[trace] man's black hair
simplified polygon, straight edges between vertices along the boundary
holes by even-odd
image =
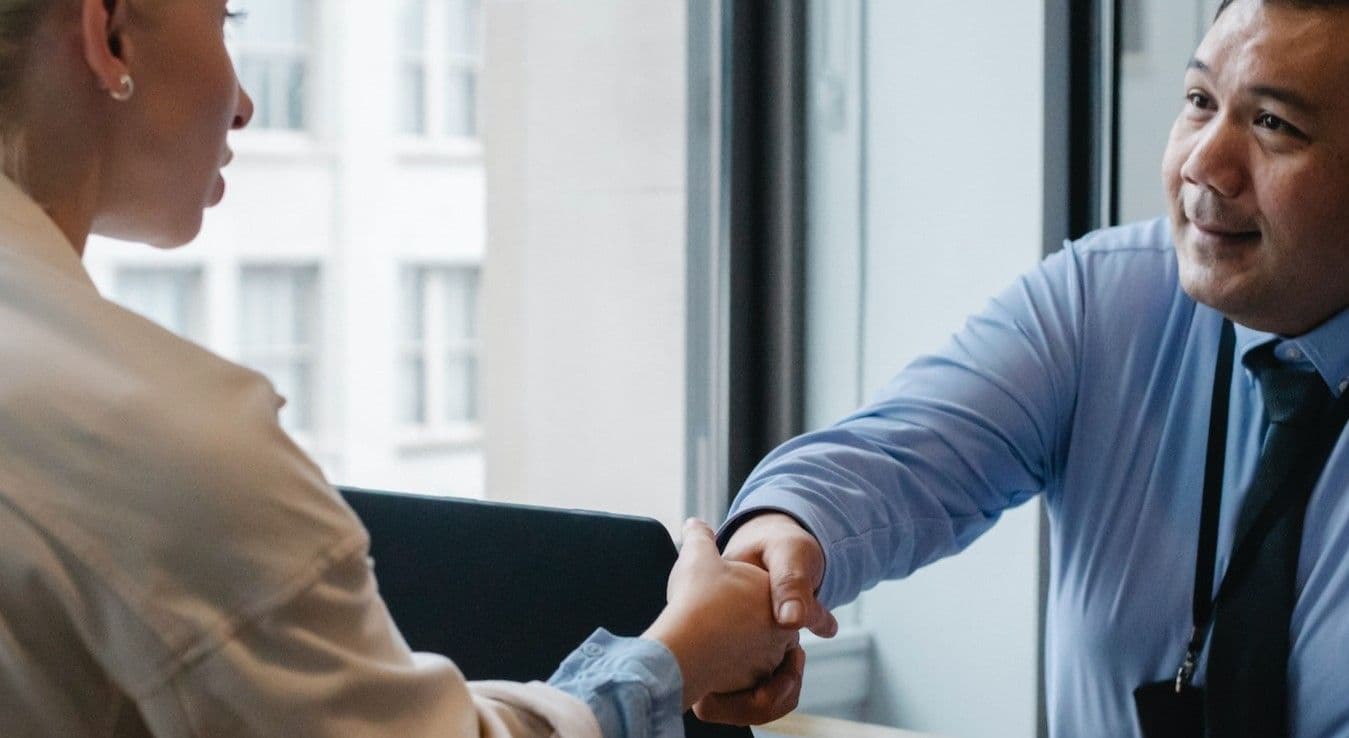
[[[1281,1],[1289,4],[1307,8],[1349,8],[1349,0],[1261,0],[1264,2],[1270,2]],[[1235,0],[1222,0],[1214,17],[1220,16],[1226,8],[1232,4]]]

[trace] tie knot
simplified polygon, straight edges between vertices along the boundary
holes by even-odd
[[[1302,370],[1279,362],[1273,356],[1273,346],[1269,345],[1254,352],[1248,357],[1248,363],[1259,381],[1265,406],[1271,423],[1292,426],[1304,426],[1316,423],[1332,399],[1328,387],[1317,372]]]

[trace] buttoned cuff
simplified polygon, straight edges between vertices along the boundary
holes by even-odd
[[[549,684],[582,700],[591,706],[605,738],[683,738],[682,707],[683,677],[675,657],[663,644],[651,639],[617,637],[600,628],[566,658],[550,680]]]
[[[832,539],[828,534],[828,528],[811,507],[803,501],[799,495],[787,490],[766,487],[752,491],[741,506],[735,506],[717,532],[717,541],[719,548],[723,549],[737,530],[751,519],[759,515],[772,512],[784,514],[792,518],[818,542],[826,560],[820,588],[816,595],[818,601],[828,609],[836,608],[843,596],[838,582],[831,582]]]

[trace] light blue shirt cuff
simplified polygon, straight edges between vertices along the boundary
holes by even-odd
[[[755,515],[773,512],[783,513],[793,518],[818,541],[825,558],[825,568],[820,589],[816,594],[818,601],[828,609],[832,609],[848,599],[846,582],[833,581],[830,563],[834,558],[832,548],[833,537],[815,510],[793,491],[764,487],[741,495],[733,502],[731,512],[716,534],[719,547],[723,548],[737,529]]]
[[[549,684],[578,698],[591,708],[605,738],[683,738],[682,705],[683,681],[679,666],[674,656],[663,644],[651,639],[617,637],[600,628],[565,659],[549,680]]]

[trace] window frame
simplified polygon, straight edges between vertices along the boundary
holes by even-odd
[[[198,263],[188,263],[148,264],[129,262],[115,264],[112,269],[111,279],[113,299],[119,304],[194,343],[205,344],[207,337],[207,281],[204,267]],[[185,314],[178,317],[182,324],[182,332],[133,306],[128,298],[132,293],[125,281],[131,274],[160,277],[171,275],[176,279],[182,279],[188,294],[175,296],[185,310]]]
[[[396,62],[399,90],[403,89],[402,81],[409,67],[418,67],[421,73],[420,126],[416,131],[405,130],[403,121],[409,101],[399,96],[395,102],[398,119],[395,125],[396,134],[405,153],[438,155],[455,158],[478,158],[482,156],[481,131],[482,117],[480,100],[483,69],[483,14],[480,0],[465,0],[474,11],[478,54],[457,53],[450,49],[447,37],[452,22],[456,21],[451,12],[451,0],[422,0],[425,14],[421,20],[421,50],[398,49]],[[472,104],[472,132],[467,134],[451,131],[446,113],[449,82],[453,74],[468,71],[474,81]]]
[[[423,279],[418,323],[421,327],[420,337],[412,339],[400,334],[394,358],[400,367],[405,360],[414,356],[421,359],[422,364],[419,413],[424,420],[413,423],[401,416],[404,376],[397,370],[396,389],[399,399],[393,403],[400,416],[395,419],[398,447],[403,450],[474,447],[481,445],[484,436],[481,403],[482,338],[481,334],[482,264],[468,261],[446,261],[404,260],[398,266],[398,278],[401,292],[408,278]],[[451,353],[470,358],[474,367],[470,386],[466,388],[474,413],[470,419],[449,418],[447,405],[451,392],[446,375]],[[447,298],[456,274],[466,275],[470,293],[465,296],[471,311],[470,324],[476,327],[472,336],[453,338],[448,335]],[[407,321],[412,317],[402,313],[408,306],[404,303],[398,307],[400,320]]]
[[[302,71],[302,88],[299,101],[299,123],[297,127],[267,125],[260,115],[263,111],[286,110],[289,100],[284,87],[269,86],[270,96],[265,100],[255,96],[262,92],[246,87],[245,91],[254,96],[255,116],[245,134],[245,138],[275,141],[270,148],[293,149],[298,145],[307,144],[314,134],[320,91],[320,31],[322,27],[323,4],[314,0],[294,0],[301,8],[304,18],[303,38],[291,43],[255,43],[235,38],[227,38],[227,47],[243,85],[242,70],[246,61],[255,61],[266,65],[269,78],[275,63],[298,62]],[[276,0],[260,0],[271,3]]]
[[[316,449],[318,436],[325,430],[324,406],[322,398],[325,381],[324,309],[326,303],[324,282],[325,264],[323,260],[265,260],[241,259],[233,271],[238,298],[233,317],[235,341],[232,349],[237,363],[265,374],[275,386],[276,376],[259,368],[273,362],[287,365],[307,364],[310,386],[303,389],[308,413],[305,425],[298,425],[287,417],[286,408],[281,409],[280,416],[283,428],[304,447]],[[282,345],[251,346],[246,339],[246,282],[251,272],[287,272],[292,280],[306,273],[310,276],[305,290],[296,290],[297,300],[291,302],[293,314],[285,316],[291,320],[304,319],[310,321],[306,326],[309,339],[308,345],[297,343]],[[288,401],[294,400],[293,394],[284,394]],[[277,387],[278,394],[284,388]]]

